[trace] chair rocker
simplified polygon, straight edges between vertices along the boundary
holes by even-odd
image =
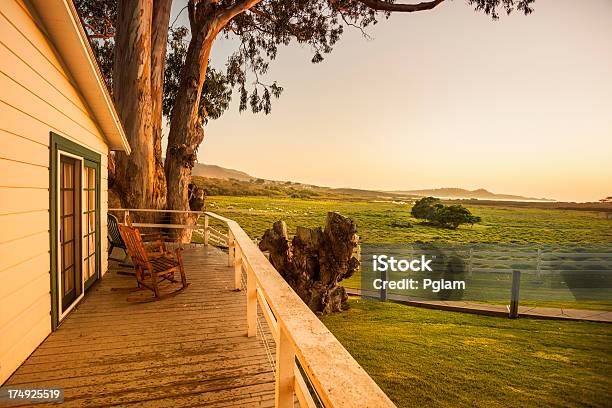
[[[127,247],[127,251],[131,258],[135,269],[135,274],[139,289],[147,289],[153,291],[154,297],[150,298],[141,299],[133,297],[128,297],[128,301],[147,301],[160,300],[177,294],[181,292],[189,286],[187,282],[181,252],[183,248],[177,248],[174,254],[166,250],[162,240],[156,242],[156,252],[149,251],[138,229],[134,227],[126,225],[119,225],[118,227],[121,235]],[[181,278],[181,287],[174,289],[169,292],[165,292],[167,288],[178,282],[175,278],[175,273],[179,273]]]

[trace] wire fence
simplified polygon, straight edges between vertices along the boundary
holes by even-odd
[[[414,246],[402,245],[363,245],[361,252],[362,265],[357,277],[346,282],[346,286],[360,289],[366,293],[374,294],[383,299],[390,294],[403,295],[426,300],[458,300],[496,303],[509,301],[512,296],[513,281],[520,279],[520,283],[514,285],[520,294],[519,302],[526,304],[556,305],[570,307],[600,308],[606,310],[612,309],[612,247],[603,245],[593,246],[544,246],[540,247],[487,245],[423,245]],[[386,256],[385,260],[411,260],[421,258],[430,260],[430,270],[393,270],[390,263],[374,265],[373,259],[382,255]],[[411,288],[397,283],[411,279],[414,283]],[[380,288],[382,281],[390,282],[387,286]]]

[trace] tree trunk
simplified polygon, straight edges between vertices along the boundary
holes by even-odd
[[[163,118],[162,109],[163,90],[168,33],[169,21],[172,3],[172,0],[154,0],[154,5],[152,17],[151,60],[151,79],[152,111],[151,115],[153,146],[155,162],[155,171],[153,195],[153,200],[158,204],[158,208],[165,207],[167,190],[161,144],[162,136],[162,122]]]
[[[330,212],[327,217],[324,229],[319,228],[313,229],[298,227],[294,239],[289,243],[286,224],[281,220],[274,223],[273,228],[267,230],[259,244],[261,250],[270,252],[270,261],[287,282],[313,312],[325,314],[344,310],[348,307],[347,303],[348,297],[344,288],[339,285],[340,281],[353,275],[359,266],[359,261],[353,255],[359,243],[355,223],[349,218],[344,217],[336,213]]]
[[[161,168],[161,144],[159,150],[159,161],[155,157],[154,123],[156,119],[161,127],[161,115],[158,119],[153,117],[153,102],[161,104],[161,88],[152,93],[152,64],[153,0],[119,1],[117,15],[113,77],[113,97],[120,117],[124,126],[132,151],[130,156],[120,152],[116,156],[115,188],[125,208],[162,208],[166,197],[163,188],[163,172]],[[156,24],[163,23],[161,11],[157,10]],[[167,30],[167,18],[164,27],[156,27],[155,32]],[[165,57],[165,45],[163,52],[158,53],[157,58]]]
[[[213,6],[208,14],[201,11],[196,21],[191,20],[192,36],[188,49],[171,117],[171,122],[166,153],[165,170],[167,185],[167,208],[177,210],[190,210],[189,203],[188,189],[191,179],[191,171],[197,159],[197,149],[204,138],[204,132],[202,120],[198,113],[199,103],[212,45],[218,31],[215,29],[216,19]],[[195,223],[195,217],[182,214],[175,217],[174,222],[182,224],[191,224]],[[179,235],[180,242],[190,242],[192,229],[184,229]]]

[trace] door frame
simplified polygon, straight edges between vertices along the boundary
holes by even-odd
[[[89,166],[95,168],[96,178],[95,182],[96,194],[96,231],[95,235],[96,247],[96,270],[97,280],[101,275],[101,233],[100,229],[101,221],[101,201],[100,196],[101,176],[100,172],[101,166],[101,154],[93,151],[53,132],[50,132],[50,168],[49,172],[50,200],[50,254],[51,316],[52,330],[56,329],[62,319],[77,305],[84,295],[86,288],[82,273],[81,275],[82,293],[65,312],[61,312],[61,300],[58,277],[59,237],[59,197],[58,190],[60,153],[76,158],[81,160],[81,173],[87,160]],[[79,250],[80,266],[82,270],[82,251]],[[83,217],[81,208],[78,222],[82,223]],[[79,243],[80,248],[82,245],[83,237],[80,232]],[[81,182],[81,203],[83,198],[83,186]]]

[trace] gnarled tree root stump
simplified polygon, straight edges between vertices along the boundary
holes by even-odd
[[[328,212],[324,229],[297,227],[296,234],[290,242],[285,221],[276,221],[271,229],[266,230],[259,244],[259,248],[270,253],[270,262],[313,312],[323,314],[345,310],[348,306],[348,295],[339,282],[353,275],[359,266],[359,261],[354,255],[359,243],[359,239],[354,221],[337,213]]]

